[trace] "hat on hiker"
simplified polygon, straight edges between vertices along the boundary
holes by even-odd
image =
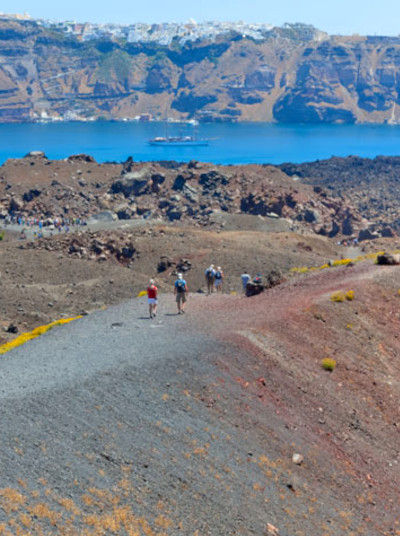
[[[150,279],[149,283],[151,284],[149,285],[154,285],[155,282],[154,279]]]
[[[182,279],[183,277],[182,273],[178,273],[178,279]]]

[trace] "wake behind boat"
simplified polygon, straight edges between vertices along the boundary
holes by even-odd
[[[204,138],[198,138],[194,136],[167,136],[165,137],[156,137],[149,140],[148,139],[148,143],[153,146],[209,146],[209,140]]]

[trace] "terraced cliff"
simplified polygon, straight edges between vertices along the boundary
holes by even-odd
[[[214,41],[200,41],[183,45],[174,42],[169,46],[102,39],[84,42],[53,29],[47,29],[32,21],[2,20],[0,24],[0,121],[24,121],[49,116],[55,118],[129,118],[146,112],[156,117],[197,118],[204,121],[240,121],[245,120],[312,123],[397,122],[400,117],[400,37],[329,36],[319,32],[302,32],[293,28],[275,28],[265,35],[265,40],[255,41],[238,35],[222,36]]]

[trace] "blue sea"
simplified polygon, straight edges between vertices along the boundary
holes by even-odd
[[[93,156],[98,162],[113,161],[123,161],[130,155],[137,161],[166,160],[188,161],[192,159],[222,164],[304,162],[336,156],[357,155],[367,157],[374,157],[378,155],[400,155],[400,126],[380,125],[283,125],[259,123],[219,124],[202,124],[198,127],[197,136],[210,138],[209,147],[152,147],[147,143],[148,139],[165,134],[165,125],[161,123],[105,122],[98,121],[91,123],[76,122],[37,124],[0,124],[0,164],[8,158],[20,157],[32,150],[43,150],[49,158],[55,159],[64,158],[72,154],[85,153]],[[168,135],[193,134],[193,127],[173,124],[168,127]]]

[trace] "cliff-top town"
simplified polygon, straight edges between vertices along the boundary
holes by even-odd
[[[125,40],[129,43],[154,43],[166,46],[170,45],[174,40],[182,45],[188,42],[207,39],[212,40],[219,36],[231,34],[238,34],[244,37],[259,40],[264,39],[273,28],[272,24],[258,23],[209,21],[199,23],[192,19],[185,23],[178,23],[174,22],[151,24],[146,23],[122,24],[109,24],[79,23],[75,21],[67,21],[57,22],[48,20],[38,19],[34,22],[43,27],[60,30],[83,41],[87,41],[99,39],[108,39]],[[285,27],[294,28],[301,31],[305,39],[321,39],[327,35],[310,25],[302,24],[286,24]],[[8,14],[0,12],[0,20],[33,21],[29,14]]]

